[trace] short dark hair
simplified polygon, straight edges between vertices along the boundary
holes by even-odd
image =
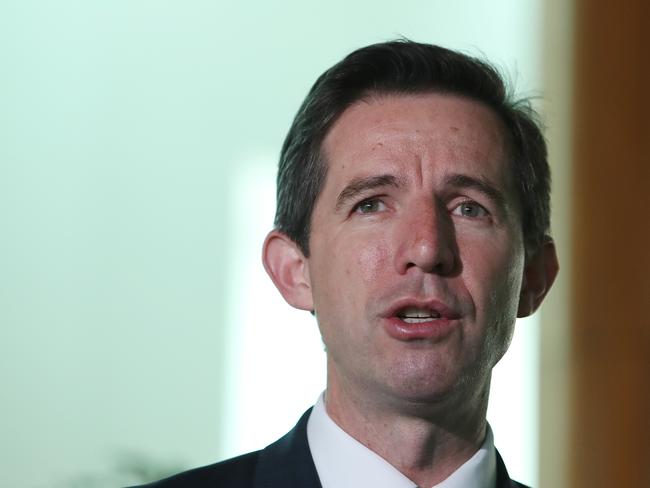
[[[308,258],[311,215],[327,175],[327,166],[322,153],[322,143],[331,126],[348,107],[371,94],[388,94],[445,93],[467,97],[483,103],[493,109],[504,122],[510,143],[510,155],[514,164],[515,183],[520,201],[524,241],[527,253],[535,252],[546,238],[550,224],[550,172],[547,160],[547,150],[538,116],[527,99],[516,99],[497,70],[486,61],[434,45],[418,43],[403,39],[368,46],[355,51],[321,75],[314,84],[297,113],[282,147],[277,178],[277,207],[274,226],[291,238]]]

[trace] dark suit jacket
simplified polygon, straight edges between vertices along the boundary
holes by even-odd
[[[163,480],[146,485],[140,488],[314,488],[322,488],[316,470],[308,445],[306,428],[311,408],[300,419],[295,427],[286,435],[264,449],[214,464],[184,472]],[[526,488],[525,486],[510,479],[502,460],[497,451],[497,488]]]

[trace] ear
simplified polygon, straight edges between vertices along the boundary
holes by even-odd
[[[308,261],[296,243],[285,234],[274,229],[267,236],[264,242],[262,259],[266,271],[277,288],[287,302],[292,306],[296,308],[309,311],[313,311],[313,303],[309,273]]]
[[[529,256],[526,260],[517,316],[520,318],[531,315],[539,306],[550,289],[556,277],[559,270],[559,265],[554,242],[551,237],[547,237],[539,249],[533,255]]]

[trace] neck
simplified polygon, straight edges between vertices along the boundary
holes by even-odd
[[[485,379],[484,384],[471,388],[475,391],[468,397],[467,391],[432,401],[370,396],[366,393],[360,394],[361,389],[349,386],[328,374],[328,384],[325,400],[327,413],[343,430],[386,460],[419,486],[432,486],[444,480],[476,453],[483,442],[486,432],[486,415],[490,378]]]

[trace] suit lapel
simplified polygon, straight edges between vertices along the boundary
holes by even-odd
[[[303,415],[293,429],[283,437],[260,452],[255,472],[254,488],[283,488],[290,487],[313,488],[322,488],[317,473],[308,445],[306,428],[311,409],[308,409]]]

